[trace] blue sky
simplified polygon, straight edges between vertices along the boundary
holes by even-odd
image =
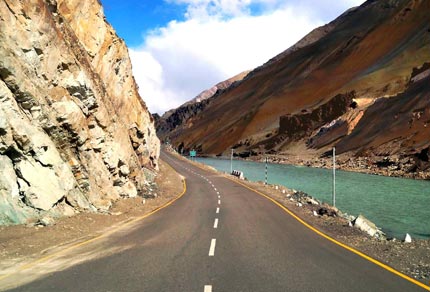
[[[114,0],[101,0],[104,10],[105,15],[108,20],[114,27],[118,35],[125,40],[129,47],[137,47],[143,43],[145,35],[151,31],[158,28],[165,27],[171,20],[181,21],[185,21],[186,17],[187,5],[171,2],[164,0],[126,0],[122,1]],[[250,14],[254,16],[261,15],[264,11],[263,3],[259,3],[250,3],[249,8]]]
[[[133,47],[139,46],[143,43],[145,34],[149,31],[167,25],[168,22],[175,19],[180,21],[184,20],[184,15],[186,11],[186,5],[168,4],[164,1],[148,0],[124,0],[120,1],[116,0],[101,0],[107,20],[113,25],[119,36],[125,40],[128,46]]]
[[[290,47],[313,29],[332,20],[349,8],[362,4],[363,0],[215,0],[101,0],[107,20],[111,23],[119,36],[124,39],[128,46],[133,66],[133,73],[139,86],[139,92],[151,112],[163,113],[184,103],[215,84],[246,70],[255,68]]]

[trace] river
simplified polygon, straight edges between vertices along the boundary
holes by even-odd
[[[430,239],[430,181],[424,181],[409,179],[388,177],[336,170],[336,205],[341,211],[355,216],[362,214],[377,225],[390,237],[401,239],[408,233],[414,238]],[[268,183],[282,185],[288,188],[303,191],[324,202],[332,203],[332,170],[298,166],[268,163]],[[233,160],[233,169],[243,171],[246,178],[251,181],[264,181],[265,171],[265,163],[237,160]],[[230,172],[230,160],[207,158],[196,158],[196,161],[209,165],[220,171]]]

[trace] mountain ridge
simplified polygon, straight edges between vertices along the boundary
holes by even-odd
[[[318,32],[317,28],[308,36],[312,41],[290,48],[249,73],[237,86],[226,90],[192,121],[172,131],[169,136],[176,147],[183,146],[184,150],[194,148],[207,155],[221,155],[233,147],[238,155],[251,156],[271,153],[287,157],[301,155],[307,159],[322,158],[329,149],[354,132],[354,128],[358,125],[368,109],[374,105],[377,100],[395,97],[405,92],[410,85],[412,73],[430,60],[429,34],[429,2],[416,0],[368,1],[359,7],[346,12],[325,27],[320,28],[321,34],[316,37],[309,37]],[[280,133],[280,121],[287,116],[297,117],[304,114],[313,112],[339,95],[351,94],[355,94],[354,100],[355,106],[336,118],[343,123],[343,130],[336,135],[346,132],[336,139],[329,138],[333,131],[319,131],[336,120],[328,121],[318,128],[308,127],[308,136],[304,138],[294,139],[294,132]],[[386,152],[387,156],[396,155],[412,155],[410,151],[379,149],[375,154]],[[364,153],[357,149],[342,146],[339,150],[341,154],[348,149],[348,156]],[[418,153],[430,145],[429,140],[423,140],[423,145],[414,150]],[[273,143],[273,137],[277,137],[277,143]],[[416,129],[422,133],[425,129]],[[378,145],[380,149],[385,145]]]
[[[204,110],[204,108],[225,90],[238,84],[250,71],[244,71],[230,78],[220,82],[208,89],[203,91],[191,100],[186,102],[177,108],[165,112],[161,117],[157,114],[153,115],[156,122],[157,135],[160,139],[164,140],[169,133],[176,128],[181,126],[184,121],[188,121],[198,114],[200,112]]]

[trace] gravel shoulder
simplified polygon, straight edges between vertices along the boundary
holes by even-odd
[[[314,211],[317,211],[322,206],[328,209],[333,208],[328,205],[299,204],[291,195],[294,191],[283,186],[265,185],[260,182],[252,182],[244,180],[240,180],[236,177],[225,174],[224,175],[250,187],[274,199],[300,218],[307,223],[338,241],[347,245],[423,283],[430,286],[430,240],[413,240],[410,244],[399,240],[377,239],[356,228],[350,226],[350,221],[340,216],[319,215],[315,216]],[[196,162],[191,162],[199,167],[213,172],[220,173],[212,167]],[[186,159],[178,155],[177,155],[181,159]]]
[[[314,215],[314,211],[317,211],[321,206],[309,204],[303,204],[300,206],[293,200],[292,202],[286,194],[291,193],[291,190],[278,186],[278,190],[275,186],[265,186],[259,183],[245,182],[249,186],[269,196],[279,202],[307,223],[340,242],[344,243],[381,262],[386,264],[407,275],[425,284],[429,285],[430,277],[430,240],[413,240],[410,244],[399,240],[394,240],[378,239],[370,236],[360,230],[349,225],[350,221],[339,216]],[[281,192],[285,190],[286,195]],[[328,208],[331,206],[324,205]]]
[[[53,225],[45,226],[23,225],[7,226],[0,226],[0,271],[15,265],[19,266],[32,261],[52,252],[59,248],[64,247],[96,237],[135,218],[142,216],[165,204],[179,195],[183,190],[182,177],[176,172],[164,161],[160,160],[160,170],[155,179],[157,197],[153,199],[144,199],[141,197],[119,199],[107,213],[81,213],[74,216],[57,219]]]
[[[81,213],[72,217],[58,219],[53,226],[0,226],[0,270],[16,265],[22,265],[52,252],[57,249],[98,236],[117,226],[148,213],[178,196],[182,191],[182,177],[171,168],[167,163],[160,161],[160,171],[156,178],[158,196],[154,199],[146,199],[144,204],[141,197],[118,200],[107,214],[91,213]],[[300,206],[288,196],[293,191],[281,186],[266,186],[261,183],[240,180],[240,182],[271,197],[309,224],[331,237],[364,253],[429,286],[430,276],[430,240],[413,240],[410,244],[399,241],[376,239],[357,229],[349,226],[349,220],[338,216],[315,216],[314,211],[318,206],[310,204],[304,204]],[[197,166],[216,173],[221,174],[211,167],[193,161]],[[179,159],[185,159],[178,155]]]

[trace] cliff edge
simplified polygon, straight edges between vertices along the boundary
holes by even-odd
[[[145,195],[154,177],[159,155],[159,141],[156,135],[152,118],[138,93],[126,45],[105,20],[102,6],[98,0],[40,0],[22,1],[6,0],[0,2],[0,172],[0,224],[11,224],[24,223],[45,216],[56,216],[71,215],[82,210],[105,211],[119,198]]]

